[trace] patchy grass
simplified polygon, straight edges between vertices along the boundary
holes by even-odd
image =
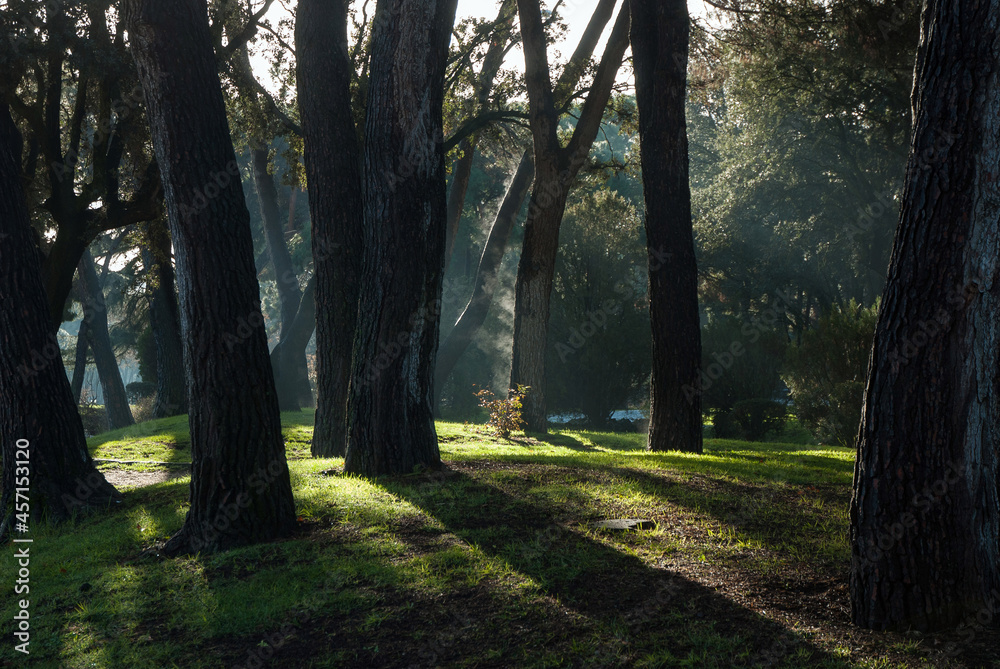
[[[445,471],[369,480],[342,475],[343,460],[308,458],[312,413],[282,414],[301,528],[293,539],[213,555],[171,560],[139,556],[180,528],[186,511],[189,477],[127,491],[121,507],[55,528],[33,527],[31,550],[31,663],[39,667],[751,667],[849,667],[998,666],[996,633],[949,635],[878,634],[849,625],[846,528],[853,455],[848,449],[792,444],[708,440],[705,455],[644,452],[642,436],[571,431],[496,441],[482,426],[438,423]],[[95,458],[189,462],[186,416],[156,421],[90,439]],[[625,517],[654,519],[654,530],[620,533],[594,529],[594,520]],[[23,660],[9,642],[0,647],[0,666]],[[13,549],[0,554],[0,569],[13,574]],[[15,604],[6,596],[0,615],[11,621]]]

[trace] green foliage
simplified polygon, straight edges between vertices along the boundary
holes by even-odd
[[[531,388],[519,384],[516,390],[510,389],[508,399],[496,398],[490,389],[482,389],[475,393],[481,407],[487,410],[489,416],[487,424],[498,438],[509,438],[512,433],[521,429],[524,424],[521,414],[523,398]]]
[[[618,193],[603,186],[589,190],[582,188],[571,196],[562,224],[561,245],[556,263],[546,358],[547,402],[551,410],[584,412],[591,426],[605,427],[613,411],[633,406],[648,394],[645,389],[651,363],[651,351],[646,282],[646,256],[640,219],[634,206]]]
[[[868,362],[876,324],[878,304],[864,309],[853,300],[844,305],[835,304],[827,314],[820,319],[815,329],[805,332],[800,344],[790,347],[786,359],[783,377],[790,390],[799,420],[809,427],[821,442],[850,446],[854,444],[860,421]]]
[[[787,335],[780,329],[775,329],[760,317],[737,318],[733,316],[715,316],[702,329],[702,376],[700,388],[703,406],[707,409],[731,410],[741,401],[757,398],[774,398],[781,388],[780,372],[787,344]],[[725,438],[733,438],[737,432]]]
[[[152,397],[156,391],[156,386],[155,384],[142,381],[138,381],[127,384],[126,391],[129,402],[134,403],[143,398]]]
[[[754,398],[737,402],[734,407],[732,413],[742,432],[743,438],[749,441],[761,441],[767,433],[773,433],[780,434],[784,427],[787,413],[784,404],[765,398]]]

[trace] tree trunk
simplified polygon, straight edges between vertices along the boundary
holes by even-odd
[[[71,391],[77,405],[78,405],[81,399],[82,391],[88,357],[89,341],[87,320],[84,318],[80,323],[77,339],[75,359],[71,384]]]
[[[997,404],[1000,325],[997,253],[1000,237],[996,178],[1000,147],[996,118],[1000,117],[1000,42],[1000,7],[967,0],[931,0],[924,8],[913,92],[914,124],[899,222],[877,324],[858,445],[851,513],[851,597],[854,623],[869,628],[932,631],[966,620],[988,622],[1000,608],[1000,516],[997,445],[1000,441],[1000,411]]]
[[[300,407],[313,405],[311,388],[309,384],[305,349],[313,329],[315,311],[314,302],[305,309],[314,316],[312,322],[302,321],[294,343],[287,343],[301,306],[302,294],[285,239],[278,210],[277,195],[273,177],[268,173],[268,151],[258,147],[251,150],[253,172],[267,244],[279,296],[281,320],[280,342],[270,354],[280,409],[284,411],[298,411]],[[303,328],[307,328],[303,342]]]
[[[316,278],[314,274],[310,279],[302,295],[296,317],[287,329],[283,327],[281,339],[271,352],[271,362],[281,411],[295,411],[304,406],[309,407],[314,405],[308,373],[308,368],[305,351],[316,325],[315,293]]]
[[[199,0],[175,0],[167,4],[152,0],[130,0],[124,3],[124,16],[143,89],[156,154],[161,167],[172,238],[176,253],[192,454],[191,506],[182,529],[164,545],[165,555],[211,552],[285,536],[295,528],[295,512],[255,272],[250,222],[228,126],[224,101],[211,45],[206,5]]]
[[[298,98],[304,137],[304,161],[308,184],[315,280],[317,396],[315,423],[311,452],[314,457],[342,456],[346,453],[348,437],[347,417],[354,343],[357,321],[363,235],[362,214],[361,160],[357,133],[352,114],[350,87],[352,67],[347,50],[347,3],[342,1],[300,0],[297,8],[296,33]]]
[[[277,194],[273,178],[268,172],[268,152],[266,148],[256,147],[251,150],[252,171],[259,204],[265,237],[279,296],[282,332],[292,324],[298,311],[301,294],[298,281],[282,230],[282,223],[278,209]]]
[[[0,342],[4,354],[0,356],[0,448],[2,452],[2,477],[0,503],[0,543],[13,531],[24,532],[11,512],[15,501],[25,502],[15,494],[22,491],[30,504],[28,528],[44,516],[49,523],[67,519],[75,509],[104,509],[121,497],[94,466],[86,445],[83,426],[75,406],[57,342],[51,330],[51,315],[41,276],[38,249],[33,241],[21,178],[21,138],[5,103],[0,106],[0,244],[4,245],[0,260]]]
[[[147,248],[143,250],[143,262],[147,269],[154,285],[150,293],[149,304],[151,329],[153,334],[156,357],[157,381],[156,398],[152,413],[154,419],[188,413],[179,313],[175,290],[175,280],[169,232],[164,221],[158,219],[147,226]]]
[[[439,391],[485,321],[494,296],[500,267],[510,235],[534,177],[533,152],[525,151],[496,216],[477,268],[475,288],[467,306],[440,348],[435,376],[435,387]],[[559,108],[565,105],[576,87],[613,12],[615,0],[600,0],[578,45],[556,84],[554,98]]]
[[[364,231],[365,235],[359,327],[353,380],[349,443],[344,471],[367,476],[408,473],[416,467],[436,468],[441,465],[432,412],[433,374],[439,333],[440,305],[444,265],[446,203],[442,119],[443,85],[449,39],[455,16],[456,0],[383,0],[377,7],[371,45],[371,68],[366,118]]]
[[[631,38],[638,110],[644,198],[652,337],[652,363],[648,449],[652,451],[676,450],[702,453],[702,410],[698,381],[701,361],[700,322],[697,291],[697,274],[691,213],[685,109],[686,72],[689,34],[689,19],[685,0],[630,0],[632,11]]]
[[[610,95],[611,88],[628,44],[629,16],[627,2],[620,11],[572,138],[567,148],[562,148],[557,135],[558,117],[550,82],[545,39],[538,0],[518,0],[524,50],[536,173],[525,228],[525,234],[515,288],[514,331],[510,388],[515,389],[521,385],[530,388],[524,398],[522,413],[526,429],[538,432],[547,432],[547,416],[545,400],[545,359],[551,291],[559,242],[559,228],[571,186],[577,174],[586,161]]]
[[[467,305],[439,349],[435,374],[435,387],[439,392],[486,319],[499,281],[499,272],[511,233],[534,176],[534,165],[530,152],[525,152],[504,197],[493,223],[478,266],[472,295]]]
[[[134,424],[119,366],[109,337],[107,310],[103,294],[92,256],[89,251],[85,251],[78,268],[81,292],[85,300],[84,307],[84,318],[88,323],[88,334],[102,388],[109,429],[116,429]]]

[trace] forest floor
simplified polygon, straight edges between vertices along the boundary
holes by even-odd
[[[128,461],[99,464],[122,488],[125,500],[117,509],[60,526],[31,528],[31,667],[588,667],[1000,667],[1000,633],[973,627],[936,635],[874,633],[849,624],[847,531],[853,455],[850,449],[811,445],[707,440],[704,455],[648,454],[640,435],[561,431],[545,436],[496,440],[480,425],[438,423],[445,471],[369,480],[342,475],[343,460],[309,458],[312,414],[282,414],[300,527],[291,539],[214,555],[165,560],[150,552],[181,526],[187,506],[190,451],[185,417],[154,421],[89,440],[95,459]],[[620,532],[595,528],[593,522],[618,518],[652,519],[656,529]],[[5,632],[0,666],[21,666],[25,660]],[[13,549],[0,553],[0,571],[14,573]],[[1,619],[11,621],[15,603],[5,595]]]

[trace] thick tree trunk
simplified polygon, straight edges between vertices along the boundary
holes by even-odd
[[[297,8],[296,33],[298,98],[304,137],[304,161],[308,184],[315,278],[317,405],[311,453],[316,457],[342,456],[346,453],[348,437],[348,403],[357,318],[363,238],[362,227],[363,210],[360,149],[352,113],[350,87],[352,68],[347,49],[347,3],[342,1],[300,0]]]
[[[645,210],[652,345],[652,363],[648,449],[654,451],[677,450],[702,453],[702,413],[698,382],[701,357],[700,326],[697,291],[697,274],[691,214],[685,110],[686,71],[689,34],[689,19],[685,0],[630,0],[632,11],[631,38],[638,110]]]
[[[293,411],[303,407],[312,407],[314,403],[309,379],[305,350],[315,328],[316,321],[315,298],[316,278],[314,274],[308,282],[300,300],[298,314],[287,329],[283,327],[281,339],[271,352],[271,361],[281,411]]]
[[[438,468],[440,459],[432,412],[433,374],[439,333],[440,303],[444,266],[446,201],[442,121],[443,85],[448,46],[457,0],[385,0],[378,5],[371,45],[371,72],[367,105],[365,159],[365,245],[355,371],[353,378],[349,444],[344,471],[369,476],[411,472],[415,467]]]
[[[626,2],[620,11],[572,138],[567,148],[562,148],[557,135],[558,116],[550,83],[544,32],[538,0],[518,0],[524,50],[536,173],[525,228],[525,234],[515,288],[514,331],[510,388],[528,387],[522,410],[526,430],[547,432],[547,416],[545,398],[545,357],[551,292],[559,241],[559,229],[572,182],[586,161],[610,95],[611,88],[628,44],[629,10]]]
[[[151,223],[146,227],[148,248],[143,250],[143,262],[148,269],[154,284],[149,297],[150,322],[153,335],[156,357],[157,383],[156,398],[152,413],[154,419],[187,413],[187,398],[179,313],[175,290],[175,279],[169,232],[164,221],[160,220]]]
[[[968,0],[931,0],[924,8],[913,95],[915,119],[899,222],[877,324],[859,439],[851,513],[851,595],[854,622],[875,629],[934,631],[965,620],[987,622],[1000,610],[1000,509],[998,485],[1000,309],[997,257],[1000,237],[996,175],[1000,157],[1000,66],[1000,6]]]
[[[82,424],[71,393],[57,341],[51,331],[51,315],[43,284],[37,248],[32,239],[21,177],[21,138],[5,104],[0,105],[0,245],[0,348],[0,450],[2,454],[2,475],[0,503],[0,543],[11,531],[24,532],[42,518],[55,523],[68,517],[76,509],[104,509],[121,497],[96,469],[88,452]],[[25,496],[30,507],[27,529],[19,528],[12,513],[14,502],[24,503]]]
[[[101,286],[91,254],[85,251],[78,268],[81,291],[84,301],[84,318],[88,323],[88,334],[104,397],[104,405],[107,413],[109,429],[116,429],[134,424],[125,388],[110,339],[108,327],[107,310]]]
[[[492,225],[478,265],[472,297],[439,349],[435,374],[435,383],[438,393],[445,382],[485,321],[499,282],[499,272],[511,233],[534,176],[534,165],[530,152],[525,152],[505,195]]]
[[[512,229],[534,179],[533,151],[525,151],[496,216],[477,268],[474,292],[467,306],[439,350],[434,386],[439,391],[485,321],[494,296],[500,267]],[[608,22],[613,15],[615,0],[601,0],[595,9],[581,40],[555,86],[554,97],[558,109],[564,106],[578,84]]]
[[[192,456],[191,506],[181,530],[162,549],[168,555],[218,551],[288,535],[295,527],[295,512],[255,272],[250,225],[211,43],[205,2],[198,0],[175,0],[167,4],[152,0],[130,0],[124,3],[124,16],[144,93],[156,154],[161,167],[177,268],[188,397]]]

